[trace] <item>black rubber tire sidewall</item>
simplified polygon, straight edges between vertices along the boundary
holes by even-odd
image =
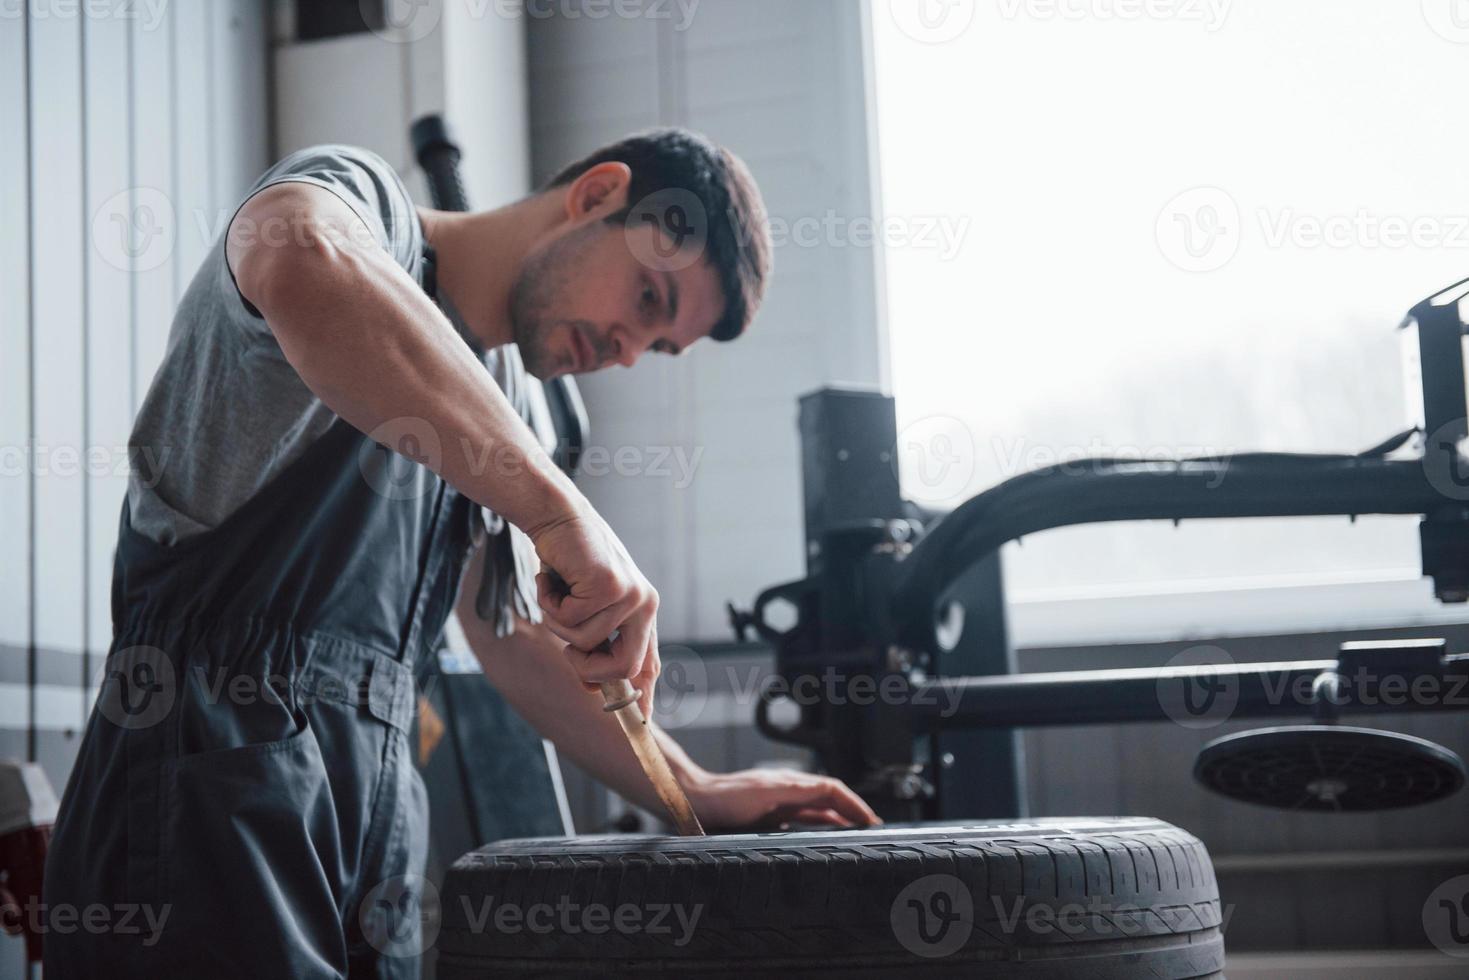
[[[873,829],[682,838],[635,836],[504,841],[468,854],[453,866],[443,886],[439,976],[447,980],[486,976],[643,975],[906,975],[1059,978],[1205,977],[1223,969],[1219,891],[1206,850],[1196,838],[1169,824],[1146,818],[1052,818],[1003,824],[903,825]],[[595,933],[587,910],[608,909],[606,929]]]

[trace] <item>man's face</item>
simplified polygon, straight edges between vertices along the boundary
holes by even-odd
[[[648,350],[676,355],[709,333],[723,312],[724,302],[718,279],[711,265],[701,258],[681,268],[658,268],[639,260],[639,255],[662,254],[651,250],[661,233],[651,225],[627,231],[622,224],[594,218],[572,225],[534,250],[527,258],[512,291],[509,318],[527,371],[541,379],[591,372],[615,363],[630,367]]]

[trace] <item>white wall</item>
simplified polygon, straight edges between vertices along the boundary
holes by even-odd
[[[460,0],[447,4],[444,22],[444,110],[453,124],[464,153],[462,169],[467,194],[474,207],[494,207],[518,198],[530,189],[530,155],[525,28],[522,18],[495,15],[475,16],[476,4]],[[497,9],[511,10],[502,3]]]
[[[0,370],[4,463],[0,470],[0,645],[9,663],[28,647],[70,656],[104,649],[110,638],[109,590],[111,557],[126,471],[126,443],[132,416],[163,353],[175,304],[214,237],[220,218],[267,163],[264,3],[253,0],[214,0],[208,4],[114,5],[108,15],[82,16],[88,5],[46,8],[44,17],[21,4],[0,19],[0,198],[3,203]],[[11,729],[12,714],[0,709],[0,729]]]
[[[651,465],[665,446],[699,460],[691,483],[682,487],[676,474],[585,476],[581,484],[625,541],[664,599],[660,630],[665,641],[729,637],[723,605],[730,598],[746,606],[760,588],[804,573],[796,409],[797,396],[832,381],[880,384],[885,380],[885,349],[878,317],[877,253],[829,239],[808,247],[791,238],[777,246],[775,276],[766,304],[748,336],[728,345],[704,343],[676,361],[650,357],[629,372],[618,369],[582,381],[592,417],[594,446],[640,448]],[[641,16],[553,16],[530,17],[529,38],[533,170],[538,182],[571,160],[631,131],[655,125],[682,125],[703,131],[749,163],[778,222],[832,215],[844,222],[872,216],[874,196],[867,103],[867,3],[848,0],[704,0],[699,3],[623,5]]]
[[[412,156],[407,129],[413,120],[429,112],[446,114],[464,154],[461,172],[472,207],[494,207],[521,197],[530,188],[524,20],[518,3],[507,0],[422,0],[409,8],[399,28],[302,43],[292,40],[291,4],[277,0],[275,60],[276,156],[316,143],[341,142],[368,148],[381,155],[402,175],[417,200],[428,204],[427,188]]]
[[[111,637],[109,597],[113,550],[127,470],[126,444],[132,417],[163,353],[175,304],[215,235],[219,218],[267,163],[266,20],[264,0],[198,0],[163,4],[7,4],[0,12],[0,455],[0,755],[39,758],[59,790],[67,775],[93,680]],[[19,968],[18,944],[0,939],[0,978]]]

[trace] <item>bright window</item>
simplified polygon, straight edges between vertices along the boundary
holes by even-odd
[[[903,453],[905,493],[947,507],[1003,479],[1054,460],[1092,454],[1192,455],[1246,450],[1361,451],[1407,426],[1396,326],[1411,304],[1469,272],[1469,135],[1460,115],[1469,79],[1469,20],[1452,3],[1246,0],[873,0],[877,108],[892,374],[900,419],[918,445],[967,450],[973,465],[919,472],[922,453]],[[1006,551],[1010,594],[1016,599],[1415,579],[1419,565],[1415,518],[1336,518],[1092,526],[1044,533]]]

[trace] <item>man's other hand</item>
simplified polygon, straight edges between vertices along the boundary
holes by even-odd
[[[776,829],[788,823],[805,823],[842,827],[878,825],[882,822],[868,805],[844,783],[834,778],[785,769],[750,769],[732,773],[700,773],[684,781],[684,788],[696,813],[708,830],[719,831]]]

